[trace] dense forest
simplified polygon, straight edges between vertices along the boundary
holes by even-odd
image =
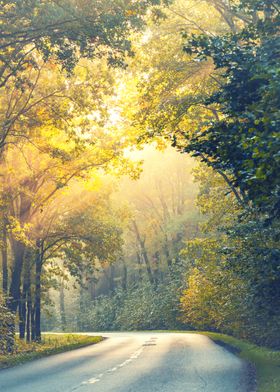
[[[280,95],[279,60],[279,2],[275,0],[145,0],[141,1],[49,0],[2,0],[0,11],[0,221],[1,229],[0,352],[13,352],[15,333],[28,342],[41,340],[41,331],[68,331],[186,329],[219,331],[274,348],[280,348],[280,170],[279,103]]]

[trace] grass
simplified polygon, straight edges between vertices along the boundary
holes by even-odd
[[[0,369],[6,368],[14,366],[25,363],[25,362],[55,354],[64,352],[79,348],[98,343],[104,339],[100,336],[93,336],[70,334],[42,334],[42,343],[27,343],[20,341],[17,337],[16,342],[16,348],[14,354],[4,355],[0,355]]]
[[[240,340],[230,336],[222,334],[207,332],[198,332],[207,336],[217,343],[229,348],[233,350],[239,357],[248,361],[254,365],[256,369],[257,383],[257,392],[280,392],[280,351],[274,351],[270,349],[254,345],[246,341]]]

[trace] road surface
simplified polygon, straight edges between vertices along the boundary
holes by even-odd
[[[6,392],[248,392],[246,385],[246,366],[242,361],[229,352],[213,343],[210,339],[202,335],[178,333],[118,333],[102,334],[108,338],[99,344],[33,361],[18,367],[0,371],[0,392]]]

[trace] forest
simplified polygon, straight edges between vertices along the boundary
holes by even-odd
[[[105,0],[0,0],[0,260],[0,353],[13,353],[17,333],[22,341],[40,343],[43,331],[62,331],[71,332],[133,330],[204,330],[223,333],[274,349],[280,349],[280,135],[279,0]]]

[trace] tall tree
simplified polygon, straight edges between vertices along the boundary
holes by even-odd
[[[6,1],[1,1],[1,22],[0,45],[1,56],[0,69],[0,88],[12,77],[16,76],[21,82],[21,71],[32,65],[36,65],[36,57],[30,56],[36,51],[40,52],[46,61],[52,58],[70,73],[81,57],[91,58],[103,56],[108,58],[109,63],[118,64],[123,63],[123,58],[126,53],[131,53],[131,48],[127,31],[136,30],[142,27],[144,22],[143,18],[149,6],[160,5],[160,0],[144,0],[136,3],[132,1],[119,2],[112,0],[107,0],[103,2],[98,2],[91,0],[80,1],[76,0],[72,1],[68,0],[55,1],[49,0],[42,2],[38,0]]]
[[[244,198],[251,202],[272,218],[278,216],[280,203],[279,186],[280,182],[279,175],[280,164],[279,157],[279,97],[280,88],[278,74],[278,61],[280,50],[279,31],[279,11],[273,2],[268,1],[249,3],[241,2],[239,7],[250,15],[255,13],[258,17],[257,23],[250,23],[240,32],[214,37],[203,35],[191,37],[183,49],[189,54],[193,54],[198,61],[204,61],[208,58],[212,59],[216,69],[220,70],[222,78],[219,90],[204,101],[205,105],[218,105],[221,113],[220,118],[205,124],[192,135],[185,133],[185,151],[201,157],[204,162],[214,168],[230,175],[233,186],[239,189]],[[179,146],[184,149],[183,141]]]

